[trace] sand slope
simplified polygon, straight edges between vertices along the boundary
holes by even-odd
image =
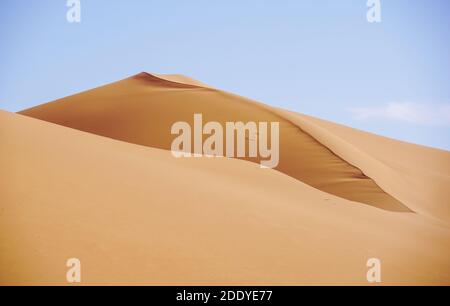
[[[259,168],[255,163],[232,159],[174,159],[168,151],[136,145],[78,131],[20,115],[0,111],[0,284],[65,284],[66,260],[72,257],[81,258],[83,284],[342,284],[366,284],[366,260],[374,256],[383,260],[383,284],[450,284],[450,230],[448,225],[419,214],[391,212],[366,205],[362,205],[325,193],[281,172]],[[74,118],[86,119],[75,111]],[[115,112],[112,106],[106,113]],[[84,108],[96,107],[88,104]]]
[[[332,151],[360,169],[368,176],[375,180],[383,189],[416,212],[446,221],[450,221],[450,188],[450,152],[407,143],[387,138],[350,128],[337,124],[308,116],[289,112],[282,110],[276,111],[296,123],[318,141],[325,144]]]
[[[413,212],[406,201],[400,201],[395,195],[387,193],[369,176],[334,152],[325,144],[320,142],[302,129],[300,125],[275,109],[248,99],[208,87],[204,87],[201,83],[182,76],[157,76],[146,73],[142,73],[133,77],[108,85],[21,112],[25,115],[84,131],[140,145],[169,150],[174,137],[170,134],[171,126],[177,121],[193,122],[194,113],[202,113],[204,122],[215,121],[223,124],[228,121],[280,122],[280,163],[277,170],[320,190],[346,199],[373,206],[390,211],[405,212]],[[259,163],[260,158],[250,160]]]

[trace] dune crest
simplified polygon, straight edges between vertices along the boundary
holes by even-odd
[[[179,121],[191,122],[194,114],[202,113],[206,121],[216,121],[224,125],[226,121],[242,122],[257,121],[270,122],[280,122],[280,162],[277,170],[322,191],[356,202],[395,212],[413,212],[406,202],[400,202],[397,198],[381,189],[372,178],[334,152],[276,109],[239,96],[208,87],[199,86],[197,82],[185,77],[169,77],[165,79],[148,73],[141,73],[124,80],[20,112],[21,114],[87,132],[135,144],[167,150],[171,149],[172,136],[170,132],[172,124]],[[245,159],[260,164],[260,158],[247,158]]]
[[[198,86],[199,87],[212,88],[212,87],[206,84],[199,81],[183,75],[177,74],[151,74],[144,72],[140,74],[146,74],[155,76],[159,78],[164,79],[168,81],[185,84],[190,85]]]

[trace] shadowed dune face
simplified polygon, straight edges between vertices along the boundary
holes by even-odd
[[[277,170],[318,189],[349,200],[370,205],[381,209],[398,212],[412,212],[409,208],[381,189],[373,180],[362,173],[362,171],[345,161],[289,120],[272,111],[271,108],[241,97],[203,86],[201,83],[178,76],[165,78],[143,73],[133,77],[108,85],[20,112],[21,114],[76,129],[127,142],[166,150],[170,150],[175,135],[171,135],[171,127],[175,122],[184,121],[193,125],[193,114],[202,114],[204,122],[217,121],[224,126],[226,122],[280,122],[280,161]],[[259,163],[261,158],[245,158],[250,161]]]

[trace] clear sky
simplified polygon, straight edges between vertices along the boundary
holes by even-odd
[[[273,1],[251,0],[81,0],[81,23],[68,23],[66,17],[66,0],[0,0],[0,110],[17,111],[124,78],[142,71],[184,74],[219,88],[277,106],[327,119],[394,138],[450,150],[450,0],[382,0],[382,23],[368,23],[366,0],[287,0]]]

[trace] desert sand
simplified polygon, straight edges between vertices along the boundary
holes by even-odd
[[[115,285],[367,285],[366,262],[370,257],[382,260],[382,284],[423,285],[450,285],[450,190],[450,152],[405,143],[356,130],[312,117],[275,108],[219,90],[187,77],[176,75],[165,76],[142,73],[121,81],[14,114],[0,111],[0,284],[47,284],[66,285],[66,259],[74,257],[81,259],[84,285],[110,284]],[[257,159],[200,158],[176,159],[169,152],[172,139],[170,128],[175,121],[192,121],[193,113],[202,113],[207,121],[280,121],[280,163],[277,169],[260,169]]]

